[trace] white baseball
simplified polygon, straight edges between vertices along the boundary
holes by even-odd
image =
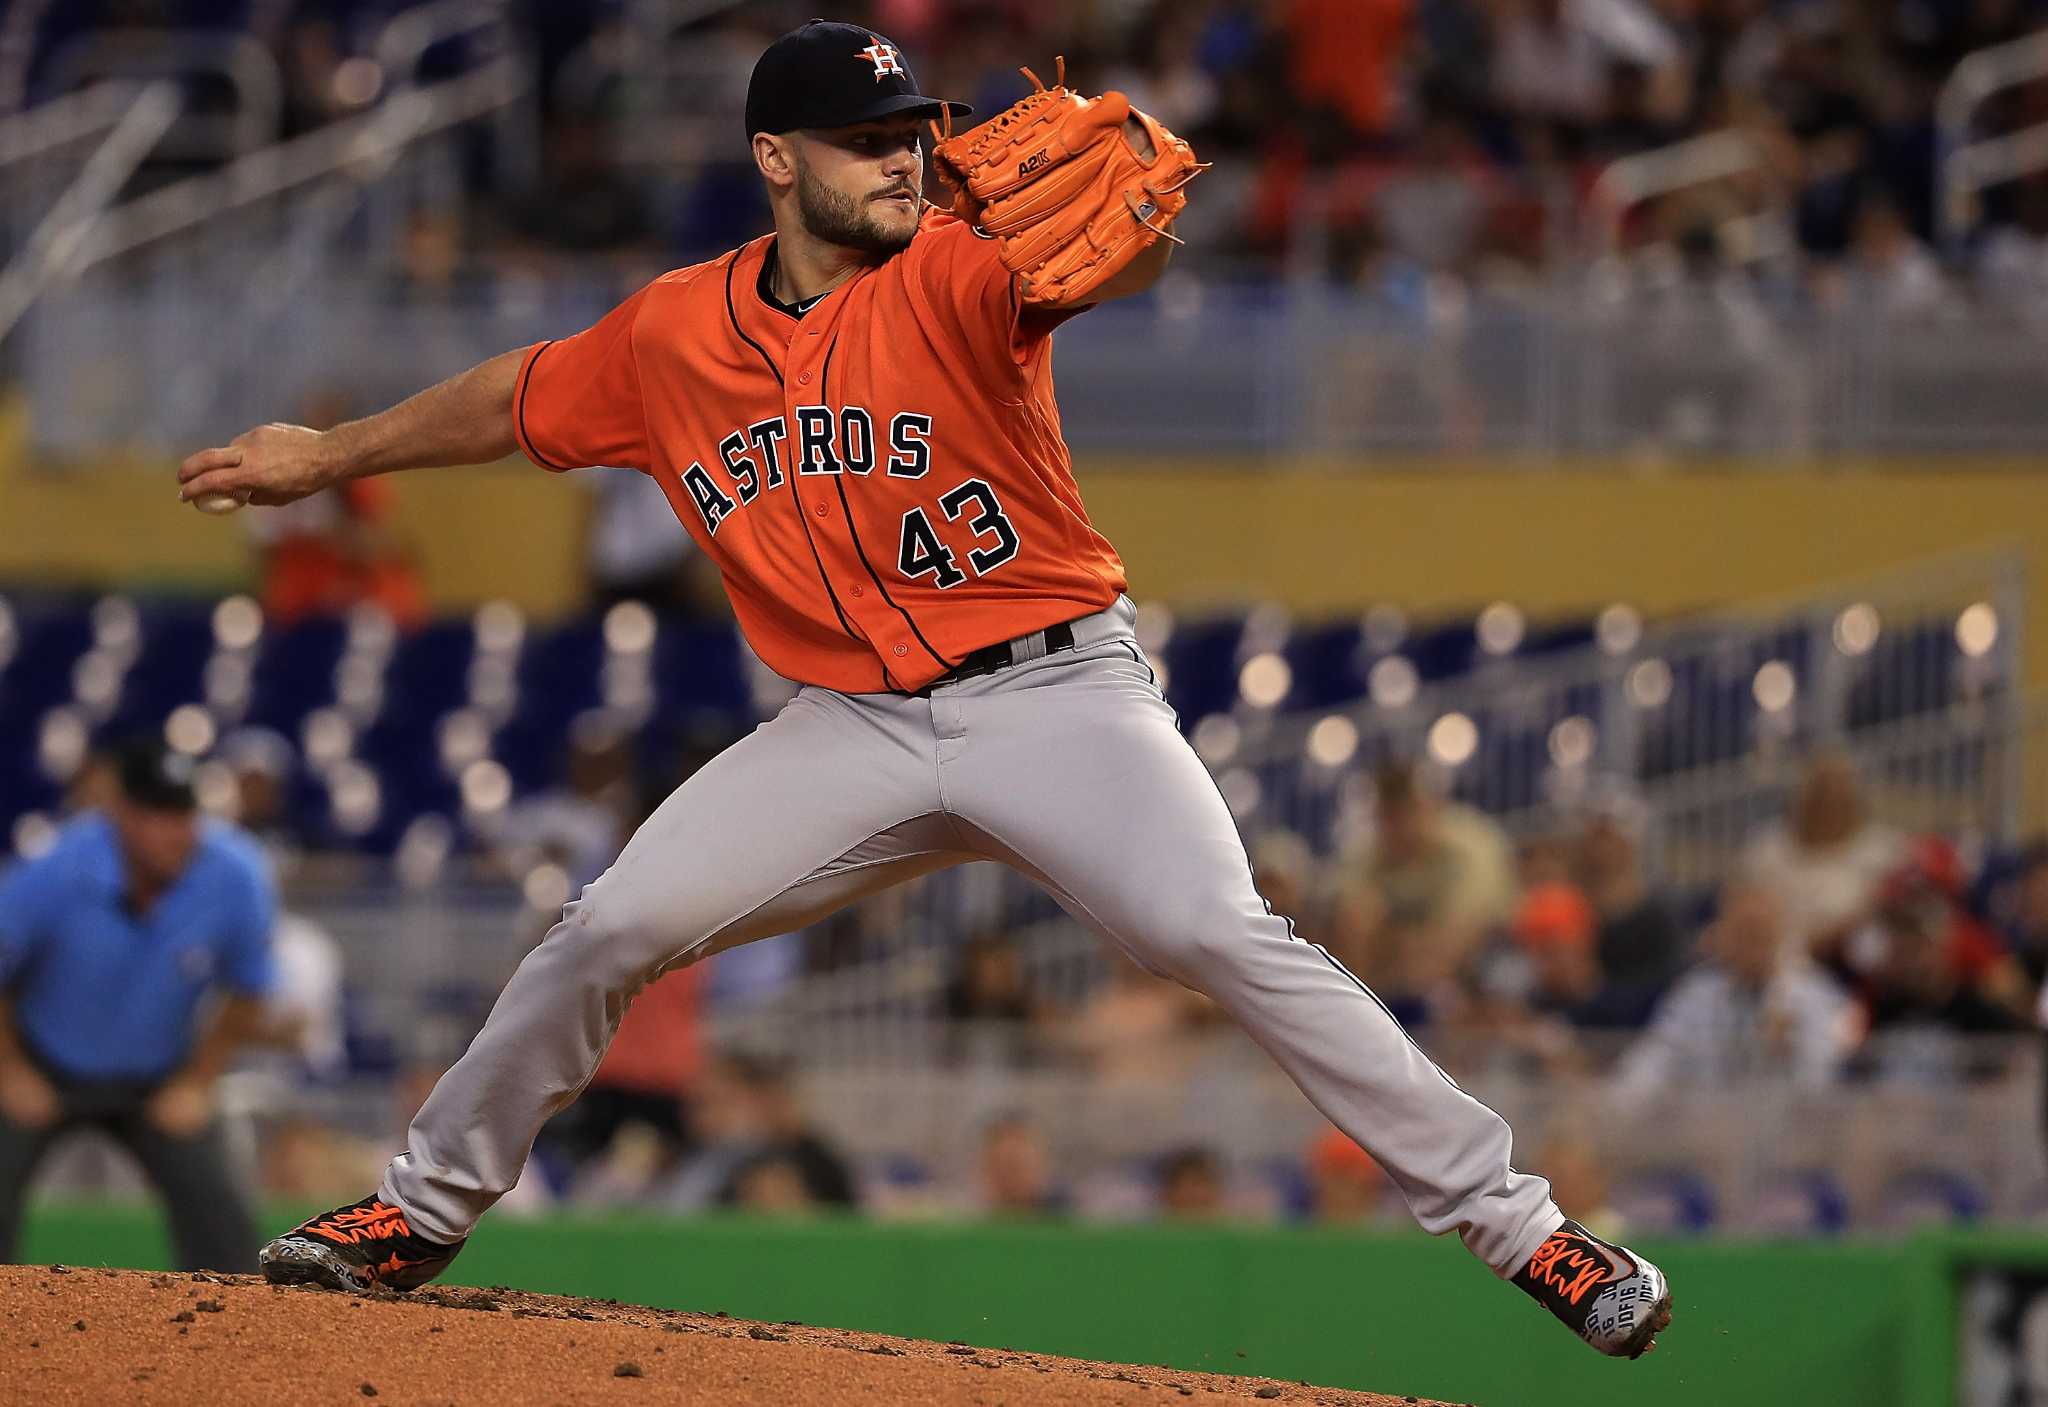
[[[192,505],[200,512],[210,515],[222,515],[235,512],[245,505],[247,499],[236,493],[219,491],[200,495],[192,500]]]

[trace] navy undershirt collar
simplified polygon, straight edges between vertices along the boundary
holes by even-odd
[[[771,244],[767,256],[763,261],[757,281],[757,289],[760,299],[769,306],[794,318],[800,319],[828,295],[830,290],[795,303],[785,302],[776,297],[772,290],[772,276],[775,266],[776,256],[775,247]]]

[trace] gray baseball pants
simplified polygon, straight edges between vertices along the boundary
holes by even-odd
[[[1256,893],[1241,836],[1207,771],[1180,734],[1132,632],[1133,608],[1124,601],[1073,623],[1076,647],[911,697],[805,688],[777,715],[695,774],[662,805],[520,965],[466,1054],[445,1073],[409,1128],[408,1150],[392,1162],[380,1191],[429,1239],[457,1241],[518,1179],[538,1129],[584,1088],[634,994],[662,972],[738,944],[805,926],[860,897],[952,864],[993,859],[1016,868],[1143,967],[1210,996],[1282,1066],[1316,1107],[1377,1160],[1428,1232],[1455,1231],[1499,1275],[1512,1275],[1562,1221],[1545,1181],[1510,1167],[1511,1131],[1498,1115],[1462,1091],[1417,1048],[1373,994],[1320,947],[1298,938]]]

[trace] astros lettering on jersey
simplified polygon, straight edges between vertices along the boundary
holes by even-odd
[[[848,692],[914,692],[946,673],[969,652],[1107,607],[1126,587],[1123,564],[1084,512],[1054,403],[1050,333],[1069,313],[1026,307],[991,243],[953,216],[928,211],[906,250],[859,273],[796,316],[766,299],[760,287],[774,237],[654,280],[585,332],[529,351],[514,392],[518,445],[544,469],[624,465],[653,475],[696,542],[720,569],[740,626],[765,664],[788,678]]]

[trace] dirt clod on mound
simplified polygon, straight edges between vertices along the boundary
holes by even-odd
[[[226,1401],[332,1403],[370,1398],[500,1407],[524,1404],[719,1404],[728,1407],[867,1401],[917,1407],[961,1407],[1000,1400],[1009,1407],[1138,1407],[1166,1396],[1197,1397],[1206,1405],[1275,1401],[1324,1407],[1392,1407],[1417,1400],[1145,1366],[1092,1363],[997,1348],[939,1344],[784,1323],[771,1327],[728,1317],[523,1293],[432,1287],[409,1296],[282,1293],[252,1278],[195,1274],[189,1281],[138,1272],[67,1273],[70,1268],[0,1266],[0,1378],[11,1401],[78,1407],[108,1403],[211,1404]],[[184,1288],[194,1280],[216,1288],[194,1304]]]

